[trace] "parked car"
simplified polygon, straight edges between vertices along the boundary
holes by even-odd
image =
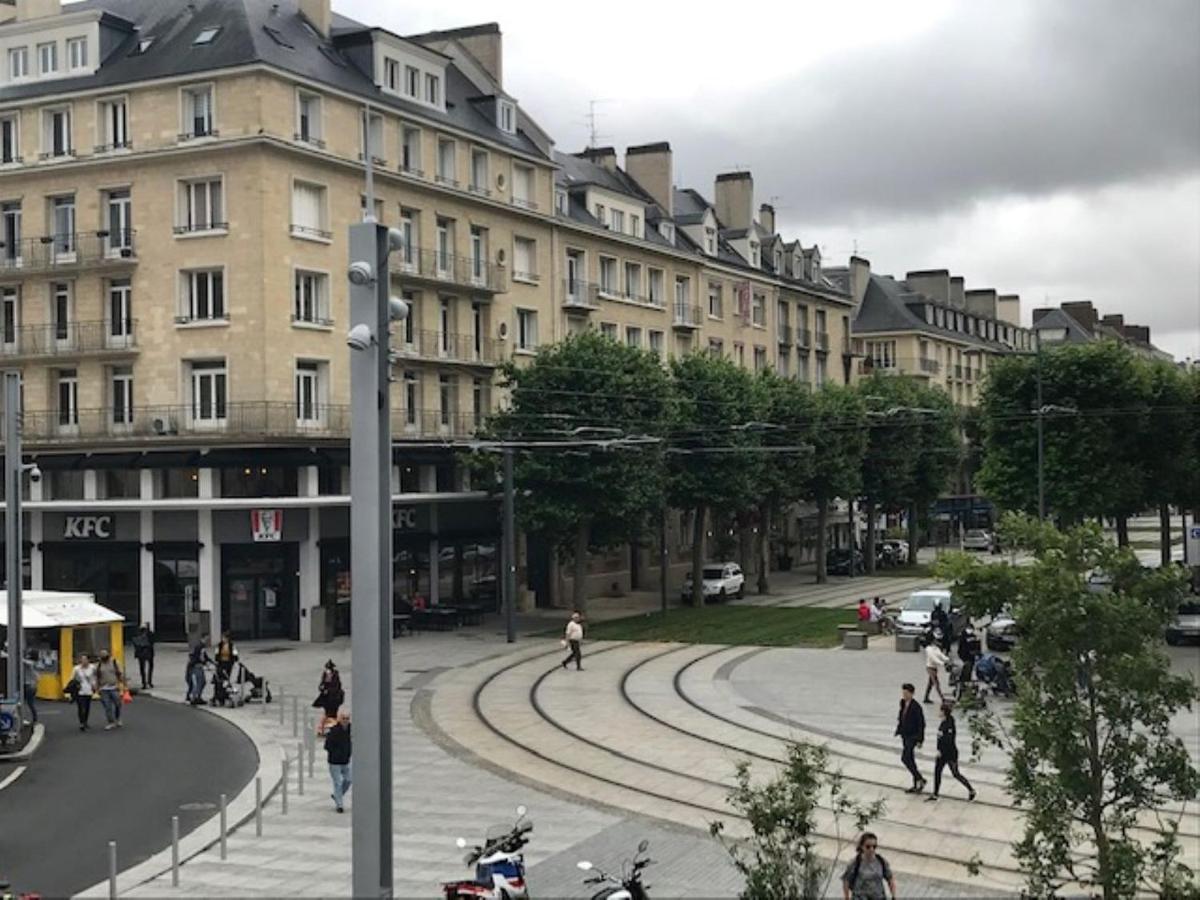
[[[889,548],[894,565],[903,566],[909,564],[909,546],[907,541],[896,539],[889,539],[882,542],[885,547]]]
[[[1001,612],[987,625],[986,632],[987,650],[992,651],[1010,651],[1015,647],[1018,640],[1018,626],[1011,613],[1006,610]]]
[[[702,568],[702,593],[705,602],[721,602],[732,596],[740,599],[744,594],[745,577],[738,564],[731,562],[720,564],[708,564]],[[692,572],[686,574],[680,597],[686,602],[693,596]]]
[[[988,531],[981,529],[971,529],[966,531],[962,543],[962,547],[966,550],[987,551],[991,550],[993,541],[991,535]]]
[[[828,574],[843,575],[862,574],[865,570],[864,558],[860,550],[854,549],[852,557],[850,548],[836,548],[828,551],[826,557],[826,570]],[[853,572],[850,570],[853,563]]]
[[[915,591],[904,601],[896,618],[896,630],[898,634],[923,636],[931,622],[932,614],[936,604],[940,602],[949,615],[951,626],[956,634],[960,631],[966,620],[964,612],[956,606],[951,591],[934,589]]]
[[[1200,602],[1189,600],[1181,603],[1176,617],[1168,627],[1166,633],[1166,639],[1169,644],[1176,645],[1188,640],[1195,641],[1200,640]]]

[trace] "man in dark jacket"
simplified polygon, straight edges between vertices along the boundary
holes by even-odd
[[[926,781],[917,768],[915,757],[915,749],[923,744],[925,732],[925,719],[921,705],[915,702],[915,687],[910,683],[903,683],[902,693],[895,735],[901,737],[903,747],[901,760],[913,778],[913,786],[905,792],[918,793],[924,789]]]
[[[324,729],[324,748],[327,754],[327,759],[333,787],[332,798],[338,813],[343,813],[343,797],[351,789],[351,760],[352,748],[350,714],[343,708],[338,714],[336,722]]]

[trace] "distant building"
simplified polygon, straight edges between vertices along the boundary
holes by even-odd
[[[1151,343],[1150,330],[1147,326],[1126,324],[1122,314],[1100,315],[1091,301],[1063,302],[1058,308],[1050,307],[1034,309],[1032,315],[1033,331],[1038,332],[1054,329],[1057,340],[1071,344],[1086,343],[1103,340],[1113,340],[1128,346],[1136,352],[1148,358],[1174,361],[1171,355],[1157,348]]]

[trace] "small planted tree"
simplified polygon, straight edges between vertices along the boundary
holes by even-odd
[[[724,822],[712,822],[709,832],[723,844],[733,863],[745,879],[744,900],[808,900],[826,896],[843,851],[870,822],[884,813],[886,804],[880,799],[866,805],[848,797],[841,772],[829,770],[826,748],[801,742],[789,745],[786,762],[775,778],[756,786],[752,782],[749,764],[743,760],[736,769],[736,785],[728,797],[730,804],[749,822],[751,837],[741,842],[728,836]],[[823,808],[832,818],[833,833],[821,834],[818,818]],[[823,858],[818,851],[819,840],[834,846],[833,859]]]
[[[1010,725],[986,710],[971,715],[974,737],[1009,751],[1008,785],[1025,818],[1024,833],[1013,848],[1033,896],[1051,896],[1065,886],[1082,885],[1110,900],[1148,893],[1160,896],[1196,896],[1195,874],[1184,864],[1177,835],[1180,813],[1171,814],[1168,804],[1193,801],[1200,790],[1200,778],[1186,745],[1171,729],[1172,716],[1192,708],[1200,697],[1195,680],[1174,672],[1162,647],[1164,628],[1177,609],[1183,590],[1183,576],[1173,568],[1143,570],[1132,553],[1108,543],[1097,526],[1081,526],[1062,532],[1027,517],[1010,514],[1001,523],[1005,544],[1034,552],[1032,566],[988,565],[956,555],[941,562],[939,575],[954,580],[956,592],[972,615],[991,615],[1008,606],[1022,636],[1012,658],[1018,691]],[[1097,591],[1086,576],[1097,570],[1111,577],[1111,586]]]

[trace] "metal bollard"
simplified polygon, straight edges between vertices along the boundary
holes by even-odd
[[[171,879],[172,887],[178,887],[180,878],[179,865],[179,816],[172,816],[172,874]]]
[[[263,820],[262,811],[262,781],[261,776],[256,776],[255,783],[255,829],[256,837],[261,837]]]
[[[109,896],[110,900],[116,900],[118,895],[117,886],[117,845],[116,841],[111,840],[108,842],[109,860]]]
[[[308,775],[311,781],[314,771],[314,763],[316,743],[315,730],[309,734],[308,747]]]
[[[278,700],[279,704],[280,720],[280,725],[285,725],[286,706],[284,702],[284,689],[281,687]]]
[[[223,793],[219,796],[220,818],[220,858],[223,862],[227,857],[227,795]]]
[[[304,746],[302,742],[297,744],[298,752],[297,764],[298,780],[298,796],[304,796],[304,779],[305,775],[304,768]]]
[[[294,738],[298,737],[299,731],[299,718],[298,697],[296,696],[291,697],[292,703],[292,737]]]
[[[284,816],[288,811],[288,792],[289,760],[285,757],[282,762],[281,801],[281,811]]]

